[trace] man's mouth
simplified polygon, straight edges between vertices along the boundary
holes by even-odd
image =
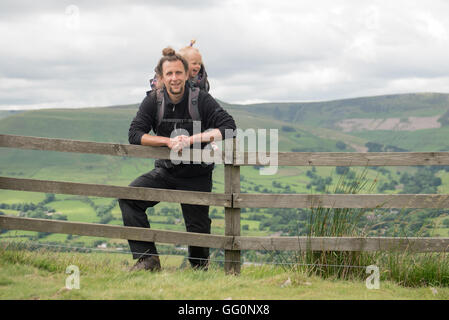
[[[174,93],[177,93],[181,91],[182,89],[182,82],[178,82],[180,83],[174,83],[170,84],[170,91]]]

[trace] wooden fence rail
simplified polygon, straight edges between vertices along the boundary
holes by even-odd
[[[5,216],[0,216],[0,228],[4,229],[59,233],[112,238],[131,240],[159,242],[173,244],[180,244],[196,246],[203,246],[233,251],[248,250],[287,250],[302,251],[306,250],[319,251],[362,251],[395,250],[402,251],[406,249],[415,252],[443,252],[449,250],[449,238],[383,237],[267,237],[232,236],[171,231],[88,223],[61,221],[43,219]]]
[[[449,165],[449,152],[367,152],[363,153],[345,152],[279,152],[274,154],[267,153],[266,157],[277,157],[279,166],[410,166],[433,165]],[[97,154],[104,155],[136,157],[141,158],[164,159],[170,159],[170,151],[166,148],[144,146],[112,143],[106,143],[50,138],[35,137],[0,134],[0,147],[37,150]],[[267,163],[262,163],[256,152],[241,152],[235,151],[233,160],[224,162],[237,166],[260,165],[267,165]]]
[[[348,152],[280,152],[272,154],[268,153],[264,157],[269,158],[277,157],[277,165],[282,166],[416,166],[439,165],[449,165],[449,152],[366,152],[362,153]],[[268,165],[260,160],[256,152],[237,152],[235,158],[234,165],[242,166],[253,165]]]
[[[231,199],[233,195],[227,194],[192,191],[172,190],[152,188],[128,187],[94,184],[66,182],[42,180],[0,177],[0,189],[5,189],[22,191],[43,192],[61,194],[92,196],[115,198],[139,200],[158,201],[203,205],[208,205],[228,207],[232,205]]]
[[[237,208],[316,208],[320,207],[325,208],[449,208],[449,194],[394,194],[390,195],[378,194],[322,194],[318,195],[300,194],[245,194],[242,193],[233,195],[233,206]]]
[[[449,208],[449,194],[322,194],[318,195],[300,194],[249,194],[240,192],[240,166],[251,165],[266,165],[251,152],[238,153],[236,149],[237,144],[233,140],[231,144],[225,143],[225,152],[217,158],[225,165],[225,193],[214,193],[115,186],[81,183],[0,177],[0,189],[132,199],[220,206],[225,207],[225,235],[214,235],[106,225],[5,216],[0,216],[0,229],[11,229],[83,235],[114,238],[212,247],[225,250],[225,272],[234,274],[240,272],[240,250],[289,250],[344,251],[409,250],[419,252],[447,252],[449,248],[449,238],[333,237],[249,237],[240,235],[240,208],[247,208]],[[330,152],[280,152],[266,157],[277,157],[277,165],[284,166],[400,166],[423,165],[449,165],[449,152],[354,153]],[[118,144],[10,135],[0,135],[0,147],[65,152],[72,152],[159,159],[170,159],[170,153],[167,148],[160,148]],[[191,159],[192,155],[185,159]]]

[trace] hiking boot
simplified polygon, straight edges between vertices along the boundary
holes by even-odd
[[[138,271],[142,270],[155,271],[161,271],[161,266],[160,261],[158,256],[146,256],[138,259],[137,263],[128,271]]]

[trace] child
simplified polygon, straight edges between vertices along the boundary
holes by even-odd
[[[185,47],[179,50],[179,53],[186,59],[189,64],[189,80],[190,84],[194,87],[198,87],[207,91],[209,91],[210,87],[207,78],[207,74],[204,65],[202,61],[202,57],[198,49],[193,47],[195,40],[191,40],[190,46]]]
[[[193,48],[193,44],[197,41],[193,40],[192,39],[190,45],[179,50],[179,52],[187,61],[189,65],[189,84],[193,87],[198,87],[204,90],[209,91],[210,87],[204,65],[202,62],[202,56],[197,48]],[[151,88],[152,90],[160,88],[160,81],[159,83],[156,74],[150,82]]]

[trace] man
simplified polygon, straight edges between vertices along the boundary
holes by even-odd
[[[175,152],[199,143],[204,147],[208,142],[222,139],[225,135],[225,129],[237,129],[234,120],[206,91],[191,88],[188,83],[188,62],[171,48],[164,48],[163,55],[156,68],[156,72],[165,87],[161,89],[148,92],[130,126],[129,133],[129,143],[150,146],[166,146]],[[134,180],[129,186],[210,192],[212,188],[212,172],[214,165],[187,163],[176,164],[168,160],[156,160],[154,169]],[[133,254],[133,258],[138,260],[131,270],[143,270],[157,271],[161,269],[160,262],[155,244],[151,242],[129,240],[130,248]],[[142,227],[150,227],[146,213],[146,208],[155,206],[158,201],[147,201],[118,199],[125,226]],[[181,204],[187,232],[210,233],[211,220],[208,215],[209,207],[199,205]],[[189,246],[189,262],[193,268],[208,269],[209,248]],[[201,123],[201,133],[193,134],[192,101],[191,95],[197,90],[196,103]],[[171,138],[173,130],[183,129],[190,135],[180,134]],[[152,129],[157,135],[148,134]]]

